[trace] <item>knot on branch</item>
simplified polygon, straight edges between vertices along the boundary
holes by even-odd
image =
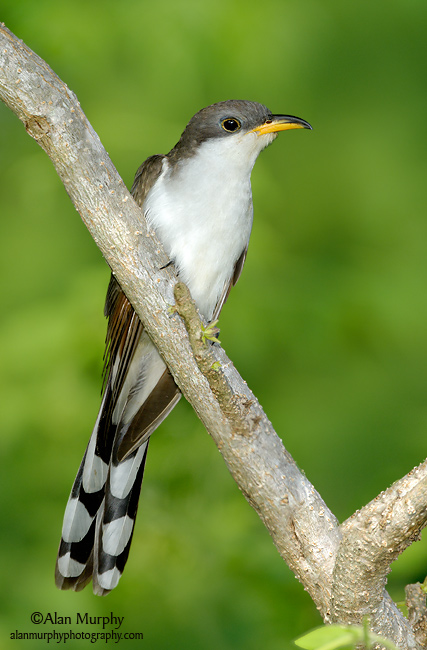
[[[50,128],[49,122],[45,117],[41,116],[30,116],[25,122],[25,126],[26,130],[32,138],[33,137],[36,141],[42,140],[45,136],[49,134]]]

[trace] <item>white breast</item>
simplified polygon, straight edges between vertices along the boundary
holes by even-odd
[[[248,244],[253,216],[250,174],[258,153],[262,147],[256,136],[242,134],[240,147],[235,137],[210,140],[202,144],[195,155],[186,159],[172,170],[166,158],[161,176],[148,194],[144,207],[149,224],[156,232],[163,244],[168,255],[174,262],[181,278],[187,285],[201,313],[209,320],[225,285],[229,283],[237,260]]]

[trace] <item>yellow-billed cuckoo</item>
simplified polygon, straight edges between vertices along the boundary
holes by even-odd
[[[156,233],[182,281],[186,283],[201,313],[208,322],[217,319],[231,288],[238,280],[246,257],[253,215],[250,175],[258,154],[275,139],[278,132],[290,129],[312,127],[305,121],[294,116],[272,114],[265,106],[254,102],[233,100],[217,103],[201,110],[190,120],[179,141],[168,154],[151,156],[138,168],[132,190],[135,200],[142,208],[149,225]],[[95,426],[71,492],[65,513],[56,567],[56,583],[59,588],[81,590],[92,578],[94,594],[104,595],[117,585],[128,557],[150,435],[179,401],[180,393],[172,377],[118,283],[112,275],[107,294],[105,312],[108,322],[106,345],[105,390]]]

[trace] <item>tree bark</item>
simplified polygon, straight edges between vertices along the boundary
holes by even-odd
[[[287,452],[256,399],[219,345],[206,347],[201,340],[200,319],[185,286],[178,282],[171,267],[163,268],[168,259],[153,232],[148,231],[143,214],[130,195],[73,94],[44,62],[1,23],[0,28],[0,97],[24,124],[27,131],[47,153],[80,215],[172,373],[178,385],[216,443],[232,475],[245,497],[264,522],[279,552],[311,596],[325,622],[358,623],[368,614],[372,630],[389,638],[402,649],[421,648],[414,630],[393,603],[385,590],[386,577],[391,563],[417,537],[427,521],[427,463],[422,464],[341,525]],[[176,314],[171,314],[170,305],[176,303]]]

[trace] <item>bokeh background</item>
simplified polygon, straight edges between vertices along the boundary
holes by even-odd
[[[345,519],[426,457],[427,303],[427,119],[427,5],[424,0],[359,1],[271,0],[265,5],[247,0],[209,2],[166,0],[157,3],[140,0],[105,1],[3,0],[0,18],[50,65],[75,93],[128,187],[139,164],[150,154],[168,152],[195,111],[210,103],[235,97],[265,102],[273,111],[294,114],[311,121],[315,130],[284,133],[258,160],[253,175],[255,222],[245,271],[221,315],[221,343],[263,405],[290,452],[340,520]],[[102,312],[109,271],[76,212],[45,153],[29,138],[18,118],[0,104],[0,276],[1,416],[0,647],[28,647],[28,642],[8,641],[11,631],[66,631],[71,626],[31,625],[32,611],[75,617],[75,612],[126,617],[120,631],[144,633],[144,648],[288,649],[293,638],[321,622],[313,603],[279,557],[268,534],[231,479],[216,448],[183,399],[152,440],[131,557],[118,589],[103,600],[87,589],[79,594],[56,591],[53,570],[65,504],[98,409],[105,328]],[[413,545],[394,565],[388,587],[394,599],[403,600],[405,583],[423,579],[427,571],[426,539]],[[140,647],[141,641],[125,641],[127,649]],[[34,649],[46,647],[43,641],[30,643]],[[82,648],[82,641],[73,641],[67,647]],[[91,630],[72,624],[73,632]]]

